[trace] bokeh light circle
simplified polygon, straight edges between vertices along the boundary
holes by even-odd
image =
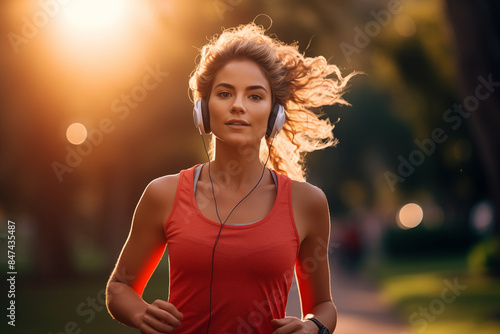
[[[423,212],[422,208],[418,205],[414,203],[408,203],[401,208],[398,215],[398,221],[402,228],[408,229],[413,228],[417,226],[422,222],[423,218]]]
[[[79,123],[74,123],[70,125],[69,125],[66,131],[66,137],[67,139],[71,144],[78,145],[82,144],[86,139],[87,137],[87,130],[85,126],[83,124]]]

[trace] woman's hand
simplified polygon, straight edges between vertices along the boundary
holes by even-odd
[[[301,320],[295,317],[287,317],[280,319],[275,319],[271,320],[271,324],[277,328],[272,334],[318,334],[318,327],[311,321],[305,320],[307,321]]]
[[[146,308],[144,313],[141,317],[138,328],[142,334],[157,334],[173,332],[177,327],[181,325],[181,321],[183,317],[182,313],[178,311],[174,305],[163,300],[156,300]]]

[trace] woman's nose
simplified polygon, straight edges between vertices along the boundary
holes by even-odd
[[[231,109],[232,112],[246,112],[246,110],[243,103],[243,98],[240,96],[236,96],[233,102]]]

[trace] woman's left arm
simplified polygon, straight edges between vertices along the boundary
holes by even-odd
[[[300,229],[304,236],[300,246],[299,256],[296,261],[296,276],[301,298],[302,312],[302,320],[295,317],[288,317],[281,319],[275,319],[271,322],[278,328],[272,334],[305,333],[318,333],[318,327],[312,321],[305,319],[313,317],[318,320],[333,333],[337,322],[337,311],[331,296],[329,263],[328,258],[328,245],[330,237],[330,217],[327,199],[322,190],[307,183],[293,182],[292,191],[292,196],[294,216],[297,225]]]

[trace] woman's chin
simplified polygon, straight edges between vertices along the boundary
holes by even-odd
[[[219,136],[215,135],[217,139],[226,145],[237,147],[260,145],[261,140],[263,137],[240,134],[225,134],[227,135]]]

